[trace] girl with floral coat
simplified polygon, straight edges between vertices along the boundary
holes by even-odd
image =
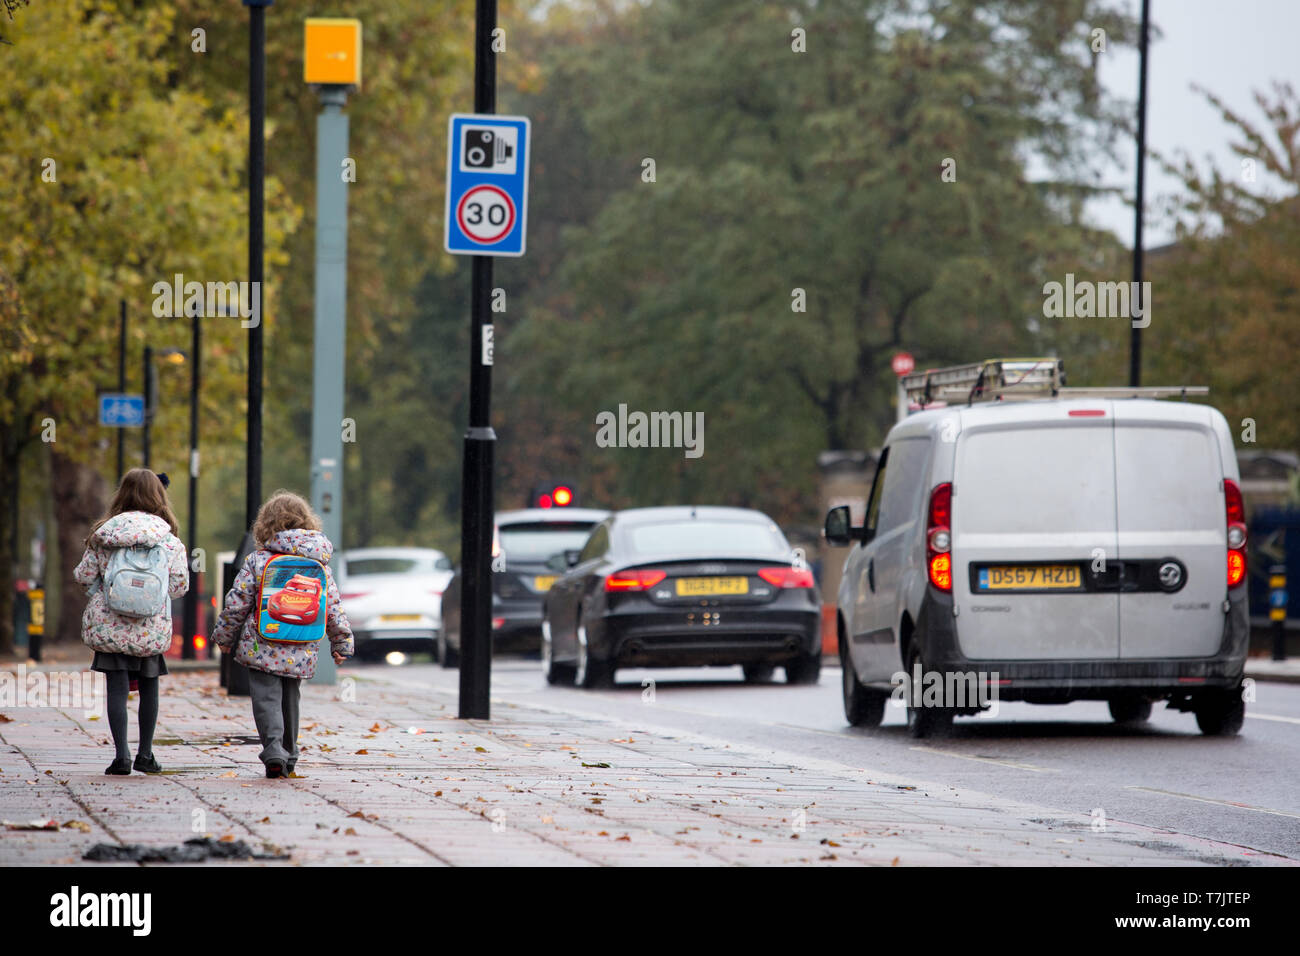
[[[281,777],[293,772],[298,756],[300,682],[314,675],[318,651],[317,644],[273,644],[258,636],[258,595],[265,565],[276,555],[299,555],[324,564],[326,632],[336,664],[353,655],[354,643],[350,624],[340,602],[340,594],[328,567],[333,546],[322,532],[319,518],[301,496],[280,490],[263,504],[251,531],[259,549],[248,555],[225,600],[212,640],[228,654],[233,647],[234,661],[248,668],[254,717],[263,748],[260,754],[268,777]]]
[[[106,673],[107,715],[117,754],[105,773],[125,776],[132,772],[159,773],[162,769],[151,752],[159,705],[159,676],[168,672],[162,655],[174,639],[170,601],[164,601],[161,611],[147,618],[122,615],[109,607],[104,589],[104,576],[114,551],[122,548],[162,548],[167,557],[167,598],[178,598],[188,591],[189,577],[185,547],[177,536],[177,523],[171,509],[163,479],[147,469],[136,468],[124,475],[105,515],[92,528],[86,542],[86,550],[74,573],[75,580],[86,588],[90,596],[82,620],[82,641],[95,651],[91,669]],[[136,759],[131,762],[127,729],[127,698],[132,680],[138,682],[140,739]]]

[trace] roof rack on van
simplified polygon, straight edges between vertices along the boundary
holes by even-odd
[[[1208,394],[1207,386],[1067,387],[1063,360],[1056,358],[1034,358],[992,359],[977,363],[921,371],[904,376],[900,384],[913,411],[944,404],[1037,399],[1048,397],[1077,398],[1166,398]]]

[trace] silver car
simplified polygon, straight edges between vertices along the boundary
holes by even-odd
[[[1068,398],[963,405],[920,412],[900,422],[889,432],[861,527],[852,527],[846,506],[827,515],[826,536],[831,544],[851,545],[838,595],[838,627],[846,718],[854,725],[878,726],[890,695],[906,703],[909,730],[917,737],[945,732],[955,715],[979,713],[991,699],[1054,703],[1083,699],[1107,700],[1114,720],[1132,724],[1149,718],[1153,700],[1193,714],[1205,734],[1236,734],[1243,722],[1242,680],[1248,641],[1244,513],[1231,434],[1222,415],[1207,405],[1149,399]]]
[[[443,552],[433,549],[409,547],[355,549],[345,552],[340,559],[339,587],[343,606],[352,625],[358,657],[378,657],[393,651],[435,652],[442,626],[442,595],[452,575],[451,563]]]

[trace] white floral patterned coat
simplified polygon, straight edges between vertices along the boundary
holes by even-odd
[[[152,547],[161,545],[168,554],[168,591],[170,599],[180,597],[188,591],[189,575],[184,544],[171,532],[166,519],[145,512],[131,511],[114,516],[104,523],[95,534],[74,572],[74,579],[86,588],[91,597],[83,614],[82,641],[96,651],[140,657],[148,657],[165,652],[173,640],[173,631],[170,601],[165,602],[161,613],[148,618],[122,616],[108,608],[103,590],[103,577],[112,551],[124,547]]]
[[[333,547],[323,533],[301,529],[291,529],[274,534],[263,549],[252,552],[247,558],[226,598],[212,640],[226,651],[235,644],[234,660],[252,669],[287,677],[309,679],[314,675],[319,644],[296,645],[272,643],[258,639],[255,606],[263,570],[274,554],[292,554],[311,558],[325,565],[327,608],[326,631],[332,651],[349,658],[354,654],[354,642],[349,620],[341,605],[339,592],[328,566]]]

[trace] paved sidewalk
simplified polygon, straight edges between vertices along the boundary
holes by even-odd
[[[847,864],[898,865],[1042,864],[1095,865],[1296,864],[1294,860],[1113,820],[1096,833],[1087,814],[1034,807],[940,785],[882,777],[873,771],[630,724],[496,702],[491,722],[456,720],[454,698],[371,672],[347,674],[338,687],[304,684],[300,772],[290,780],[264,779],[248,699],[227,699],[213,672],[174,673],[165,678],[155,753],[167,772],[159,776],[108,777],[102,773],[112,757],[106,718],[91,719],[80,709],[0,707],[0,817],[13,823],[53,817],[60,830],[0,830],[0,865],[79,863],[84,850],[98,842],[170,845],[204,833],[290,853],[288,864],[609,865]]]

